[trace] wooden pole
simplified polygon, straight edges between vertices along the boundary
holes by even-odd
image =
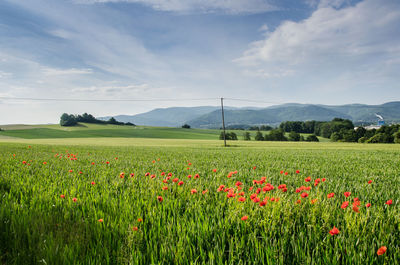
[[[224,115],[223,100],[222,96],[221,99],[221,103],[222,117],[223,131],[224,145],[226,148],[226,137],[225,128]]]

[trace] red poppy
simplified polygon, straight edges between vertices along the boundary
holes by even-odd
[[[69,170],[69,173],[72,173],[73,171],[74,170]]]
[[[369,204],[368,202],[365,206],[368,208],[371,206],[370,202]]]
[[[190,178],[188,179],[192,178],[192,175],[188,175],[187,178]]]
[[[296,174],[299,174],[301,172],[298,170],[296,170]]]
[[[174,178],[172,181],[175,183],[179,181],[179,179],[178,178]]]
[[[238,181],[235,183],[235,186],[239,187],[240,186],[243,184],[242,182]]]
[[[28,163],[26,161],[22,161],[23,165],[24,164]]]
[[[130,177],[134,177],[135,174],[134,173],[130,173]]]
[[[242,221],[246,221],[248,219],[248,215],[247,217],[246,215],[241,218]]]
[[[168,188],[169,187],[165,186],[161,189],[164,190],[168,190]]]
[[[203,195],[207,193],[208,191],[208,189],[207,189],[203,191],[202,192]]]
[[[377,252],[377,255],[382,255],[387,251],[387,247],[385,246],[383,246],[379,248]]]
[[[326,178],[323,178],[321,179],[323,183],[324,182],[326,181]]]
[[[48,164],[46,163],[48,162],[43,162],[44,165]]]
[[[124,172],[121,172],[119,176],[120,178],[124,178],[125,174],[124,176]]]
[[[133,226],[132,229],[134,231],[138,231],[138,227],[137,226]]]
[[[106,161],[106,164],[110,164],[110,162],[108,161]]]
[[[252,199],[254,203],[256,203],[260,202],[260,198],[256,197],[253,199]]]
[[[62,194],[61,193],[60,198],[64,199],[66,197],[64,196],[66,195]]]
[[[301,200],[299,198],[296,202],[297,204],[301,204]]]
[[[181,181],[177,184],[180,186],[184,184],[184,183],[185,182]]]
[[[311,204],[315,204],[316,203],[318,199],[312,199],[311,202]]]
[[[304,192],[301,194],[302,199],[303,198],[304,198],[308,197],[308,193]]]
[[[158,196],[157,199],[160,203],[161,202],[163,201],[163,197],[162,196]]]
[[[284,175],[288,175],[288,172],[285,172]]]
[[[142,222],[144,220],[140,218],[137,219],[138,222]]]
[[[102,223],[103,221],[103,219],[99,219],[98,222]]]
[[[168,176],[171,177],[172,175],[172,173],[168,173]]]
[[[331,229],[329,233],[333,236],[333,235],[337,235],[341,232],[338,230],[339,229],[334,226],[333,229]]]
[[[150,173],[148,172],[144,174],[146,175],[144,176],[150,176]]]
[[[189,166],[193,165],[191,164],[193,163],[188,163]]]
[[[155,163],[157,161],[153,160],[152,163]]]
[[[280,174],[283,174],[285,172],[282,170],[281,169]]]
[[[344,196],[347,197],[349,197],[351,194],[351,192],[344,192]]]
[[[357,205],[353,205],[352,207],[353,211],[358,213],[359,211],[359,209]]]
[[[95,182],[93,181],[92,180],[91,185],[95,185]]]
[[[306,178],[305,179],[306,182],[310,182],[311,181],[311,177],[310,176]]]
[[[213,172],[216,172],[217,170],[218,169],[213,169]]]
[[[259,205],[262,207],[266,205],[267,203],[268,202],[264,200],[262,201],[261,201]]]
[[[93,162],[90,164],[95,165],[95,163]]]
[[[333,193],[329,193],[327,196],[327,198],[333,198],[335,194]]]
[[[239,196],[238,201],[243,202],[246,200],[245,197],[240,197]]]
[[[372,182],[372,180],[370,180],[369,179],[368,184],[371,184]]]
[[[346,201],[342,203],[341,207],[342,209],[346,209],[348,207],[349,203],[350,202]]]
[[[72,200],[74,201],[72,202],[76,202],[77,200],[78,199],[74,197]]]
[[[256,168],[256,166],[254,166],[253,169],[254,171]]]
[[[191,189],[191,194],[193,194],[197,193],[197,190],[195,189]]]
[[[195,179],[199,178],[199,174],[197,174],[194,176],[194,180]]]

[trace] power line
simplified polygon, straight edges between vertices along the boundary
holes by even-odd
[[[163,98],[141,99],[73,99],[51,98],[42,98],[20,97],[1,97],[0,95],[0,99],[5,100],[12,100],[33,101],[54,101],[75,102],[131,102],[146,101],[144,102],[153,101],[159,101],[157,102],[164,101],[195,101],[214,100],[218,100],[221,98]]]

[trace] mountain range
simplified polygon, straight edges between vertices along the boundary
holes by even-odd
[[[330,105],[312,104],[302,104],[292,103],[272,106],[264,108],[245,107],[243,108],[229,107],[224,107],[225,122],[226,126],[243,125],[277,125],[284,121],[305,121],[310,120],[325,121],[329,121],[335,118],[343,118],[352,120],[355,124],[373,124],[377,123],[378,119],[377,115],[381,115],[384,119],[386,123],[395,123],[400,122],[400,101],[395,102],[390,102],[379,105],[351,104],[334,106]],[[121,115],[113,117],[119,121],[126,122],[131,122],[138,125],[175,127],[180,126],[186,123],[195,128],[221,128],[221,110],[219,106],[201,106],[199,107],[182,107],[160,108],[155,109],[148,112],[135,115]],[[111,117],[99,117],[99,119],[106,120]]]

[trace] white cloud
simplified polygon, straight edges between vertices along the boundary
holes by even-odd
[[[232,14],[249,13],[260,13],[278,10],[278,8],[266,0],[75,0],[75,3],[88,4],[116,2],[139,3],[148,6],[156,10],[189,13],[203,13],[216,12],[220,11]]]
[[[66,69],[46,68],[44,68],[43,71],[44,75],[47,76],[66,75],[75,75],[88,74],[92,74],[93,72],[93,70],[89,68],[85,69],[78,69],[74,68]]]
[[[0,70],[0,79],[3,78],[7,78],[12,77],[13,74],[9,72],[5,72]]]
[[[314,74],[312,70],[331,72],[330,79],[334,73],[353,71],[359,72],[374,69],[382,73],[382,65],[397,62],[400,57],[400,2],[393,0],[366,0],[356,5],[340,9],[336,9],[326,5],[321,6],[308,18],[299,22],[286,21],[266,36],[264,40],[253,42],[243,56],[235,61],[246,67],[247,71],[252,71],[256,73],[262,72],[266,77],[279,76],[279,72],[295,71],[301,73]],[[333,1],[337,5],[341,1]]]

